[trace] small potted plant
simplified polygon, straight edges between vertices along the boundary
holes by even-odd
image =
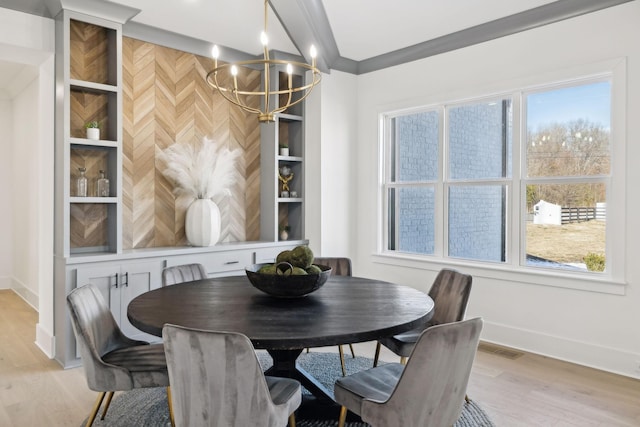
[[[289,148],[288,146],[284,144],[280,144],[279,147],[279,154],[282,156],[289,156]]]
[[[279,226],[280,236],[280,240],[288,240],[289,235],[290,227],[289,225],[281,225]]]
[[[85,127],[87,132],[87,139],[98,140],[100,139],[100,132],[99,125],[98,121],[91,121],[87,123],[86,123]]]

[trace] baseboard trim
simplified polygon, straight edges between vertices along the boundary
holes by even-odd
[[[38,295],[26,287],[20,282],[14,278],[12,278],[10,288],[18,295],[28,304],[37,311],[39,311],[39,299]]]
[[[540,355],[632,378],[640,379],[640,370],[637,365],[640,355],[629,351],[596,345],[593,344],[529,330],[511,327],[507,325],[485,321],[482,334],[482,340],[490,343],[513,348]]]
[[[35,344],[51,359],[53,359],[55,355],[55,337],[48,332],[38,323],[36,326],[36,337]]]

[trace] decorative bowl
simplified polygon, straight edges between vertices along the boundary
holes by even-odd
[[[269,295],[280,298],[298,298],[303,297],[317,290],[324,285],[331,274],[330,266],[318,265],[322,272],[318,274],[296,275],[286,274],[287,269],[281,269],[281,264],[278,264],[278,274],[271,274],[257,273],[261,267],[271,264],[254,264],[245,268],[246,274],[252,285],[259,290]]]

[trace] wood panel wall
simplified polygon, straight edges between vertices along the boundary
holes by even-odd
[[[123,249],[185,245],[184,218],[189,201],[174,197],[171,184],[161,174],[155,153],[175,143],[185,143],[207,137],[232,149],[241,149],[243,154],[237,164],[238,180],[231,190],[231,195],[215,200],[220,208],[222,217],[221,241],[259,240],[260,184],[260,129],[256,116],[247,114],[229,103],[211,89],[205,80],[207,72],[213,68],[213,61],[207,58],[125,37],[123,45]],[[241,75],[239,84],[256,90],[260,84],[260,72],[246,69]]]

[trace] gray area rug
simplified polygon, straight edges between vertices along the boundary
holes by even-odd
[[[105,420],[96,419],[93,425],[97,427],[170,427],[165,388],[134,390],[122,393],[113,399]],[[338,353],[324,353],[312,352],[302,354],[298,360],[299,364],[332,392],[334,382],[341,374]],[[455,427],[494,427],[496,426],[474,400],[464,404],[460,419],[456,422]],[[364,357],[352,358],[345,354],[347,374],[354,373],[372,367],[372,360]],[[337,427],[337,420],[309,420],[298,417],[296,421],[297,427]],[[272,364],[270,356],[266,352],[258,351],[258,357],[264,369],[268,368]],[[347,427],[368,427],[368,423],[358,422],[346,422]]]

